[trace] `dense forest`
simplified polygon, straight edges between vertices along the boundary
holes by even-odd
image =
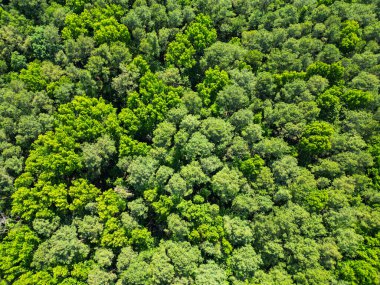
[[[168,284],[183,285],[286,285],[295,284],[378,285],[380,279],[380,0],[27,0],[2,0],[0,6],[0,285],[140,285]]]

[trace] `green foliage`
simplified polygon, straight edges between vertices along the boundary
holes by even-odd
[[[334,131],[333,127],[329,124],[325,122],[315,122],[305,127],[302,137],[300,141],[300,151],[310,155],[320,155],[331,149],[331,136],[333,135]]]
[[[185,69],[192,68],[196,63],[194,56],[196,52],[194,48],[189,40],[186,36],[182,34],[178,34],[175,41],[171,42],[168,46],[166,56],[166,60],[168,64],[172,64],[179,68]]]
[[[128,128],[133,127],[137,128],[139,137],[142,138],[144,134],[151,134],[156,125],[160,122],[164,120],[166,113],[172,108],[178,105],[180,101],[180,95],[182,92],[182,88],[168,86],[154,74],[148,71],[140,80],[139,93],[134,92],[128,96],[127,104],[131,111],[125,118],[122,118],[127,127]],[[129,126],[129,120],[133,120],[133,124],[137,124],[134,126]]]
[[[115,190],[110,189],[110,190],[103,192],[102,195],[97,198],[97,208],[100,219],[105,220],[110,218],[116,214],[121,212],[126,206],[125,202],[119,194],[114,191]]]
[[[233,274],[237,278],[241,280],[248,280],[253,277],[255,273],[259,267],[262,263],[261,257],[255,251],[252,246],[248,245],[240,248],[236,248],[228,261],[229,267]]]
[[[128,29],[123,25],[118,23],[116,19],[112,17],[112,18],[105,19],[99,22],[94,24],[94,39],[96,43],[100,44],[105,43],[109,43],[119,41],[123,42],[128,43],[130,39],[130,35]]]
[[[205,284],[214,285],[221,284],[223,285],[228,283],[227,281],[227,277],[225,271],[216,264],[214,262],[210,262],[210,263],[200,265],[196,273],[195,282],[195,284],[200,285],[207,285]]]
[[[20,75],[20,79],[25,82],[25,83],[29,89],[33,91],[37,91],[41,90],[45,88],[47,84],[47,77],[44,73],[39,62],[35,61],[28,64],[27,69],[25,69],[21,70]]]
[[[222,202],[228,202],[232,200],[238,193],[244,181],[241,178],[241,174],[237,171],[233,169],[231,171],[227,166],[217,173],[212,177],[212,188],[215,194],[219,196]]]
[[[348,90],[344,93],[343,93],[342,97],[348,108],[352,109],[363,108],[371,108],[374,100],[373,94],[369,92],[361,91],[363,90],[354,90],[350,89],[352,90]]]
[[[191,24],[186,28],[185,33],[189,40],[192,44],[196,51],[199,53],[216,41],[217,37],[217,33],[213,26],[212,20],[207,16],[199,14]]]
[[[33,253],[37,246],[40,241],[38,237],[26,226],[18,224],[10,230],[0,245],[0,256],[1,264],[0,268],[2,277],[6,281],[11,282],[19,277],[22,273],[28,272]]]
[[[330,65],[319,61],[317,61],[313,63],[307,68],[307,73],[306,73],[308,77],[315,75],[319,75],[328,79],[330,83],[337,83],[343,78],[344,72],[344,68],[340,62],[334,63]]]
[[[337,88],[331,88],[326,91],[319,96],[317,100],[317,104],[321,109],[320,117],[325,120],[330,122],[334,122],[338,117],[340,113],[341,107],[341,101],[340,99],[342,95],[342,92]]]
[[[255,156],[246,160],[242,161],[240,165],[240,169],[245,176],[249,179],[254,179],[259,174],[261,169],[265,164],[264,160],[259,157],[261,156],[256,155]]]
[[[53,59],[55,54],[60,48],[60,37],[58,33],[58,29],[54,26],[40,26],[35,29],[35,31],[31,37],[31,46],[33,54],[36,58],[41,60],[48,59]]]
[[[85,259],[89,253],[89,247],[79,240],[77,237],[76,229],[71,226],[63,226],[54,233],[52,237],[48,240],[40,244],[33,256],[33,262],[30,264],[37,269],[42,269],[51,266],[53,267],[59,265],[67,265],[81,261]]]
[[[219,110],[220,114],[227,115],[231,114],[235,112],[248,106],[249,102],[249,97],[245,94],[244,89],[238,86],[230,85],[231,86],[227,86],[222,90],[218,93],[216,100],[216,104]]]
[[[202,0],[191,1],[91,0],[4,0],[0,8],[0,284],[82,285],[227,284],[283,285],[300,284],[379,284],[380,260],[380,170],[379,52],[380,30],[378,0],[352,1],[320,0],[316,1]]]
[[[376,269],[365,261],[361,260],[356,261],[351,260],[349,261],[343,262],[339,271],[340,277],[350,282],[360,284],[376,284],[379,280],[378,274]]]
[[[228,84],[229,80],[229,76],[225,71],[221,70],[216,66],[214,69],[210,68],[205,72],[205,76],[203,82],[197,85],[197,89],[202,100],[205,106],[209,106],[215,101],[217,93],[221,90]]]
[[[349,52],[361,49],[364,43],[363,42],[359,36],[359,24],[357,21],[353,20],[348,20],[343,23],[343,27],[341,31],[341,44],[340,42],[341,47],[344,52]]]
[[[106,285],[113,284],[117,276],[113,273],[110,273],[99,268],[94,268],[88,275],[87,284],[93,285],[98,284]]]

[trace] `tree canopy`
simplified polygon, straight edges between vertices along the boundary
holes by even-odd
[[[0,285],[153,285],[158,284],[195,285],[288,285],[295,284],[378,285],[380,281],[380,3],[375,0],[278,0],[274,1],[246,0],[7,0],[0,3]]]

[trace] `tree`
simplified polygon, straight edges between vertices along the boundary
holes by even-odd
[[[98,244],[99,242],[100,236],[103,230],[104,226],[101,222],[99,218],[96,216],[92,216],[86,215],[82,219],[78,219],[74,220],[74,224],[76,225],[79,237],[87,241],[92,244]]]
[[[7,236],[3,239],[0,245],[0,258],[1,262],[0,269],[1,274],[5,281],[6,282],[11,282],[18,278],[22,274],[28,272],[31,260],[33,256],[33,252],[40,241],[40,240],[31,229],[24,225],[18,224],[9,231]]]
[[[334,122],[338,117],[340,113],[341,107],[341,103],[340,99],[341,93],[339,90],[335,89],[328,89],[327,91],[322,94],[318,97],[317,102],[318,105],[321,109],[320,117],[330,122]]]
[[[266,273],[263,271],[258,271],[253,279],[253,284],[257,284],[270,285],[268,284],[278,285],[282,284],[286,285],[290,285],[294,284],[292,279],[291,277],[284,268],[283,269],[281,265],[279,266],[274,267],[268,272],[270,273]]]
[[[253,241],[253,235],[252,230],[246,220],[241,220],[240,218],[236,217],[232,218],[228,216],[224,216],[224,226],[227,237],[231,244],[235,247],[243,246],[249,244]]]
[[[344,129],[344,131],[349,132],[355,131],[356,132],[364,138],[368,137],[368,134],[377,129],[377,122],[374,118],[372,113],[362,110],[348,110],[344,112],[345,118],[345,120],[341,123]]]
[[[174,267],[175,272],[180,276],[192,276],[195,272],[199,264],[202,260],[201,254],[198,248],[192,246],[187,242],[175,242],[169,241],[164,243],[164,248],[166,248],[167,255],[171,260]]]
[[[170,64],[172,64],[180,69],[190,69],[196,64],[196,60],[194,58],[196,51],[189,40],[188,37],[182,34],[177,34],[176,40],[172,42],[168,45],[167,52],[165,56],[166,61]]]
[[[364,240],[362,236],[356,233],[354,229],[339,229],[337,233],[336,240],[338,247],[339,248],[341,253],[345,256],[353,258],[356,256],[360,246],[363,242]]]
[[[249,103],[249,97],[245,94],[244,89],[238,86],[230,85],[227,86],[217,94],[216,100],[216,104],[218,108],[221,115],[223,116],[227,116],[243,108],[247,107]]]
[[[256,271],[258,270],[262,263],[261,257],[255,251],[251,245],[247,245],[240,248],[235,249],[232,254],[228,261],[229,266],[234,276],[243,281],[248,280],[253,277]]]
[[[68,193],[71,199],[71,204],[69,205],[69,209],[74,212],[78,211],[79,212],[83,211],[85,206],[90,202],[94,202],[100,193],[99,189],[98,189],[94,186],[90,184],[85,180],[83,179],[79,179],[81,180],[75,180],[73,181],[73,185],[69,188]]]
[[[13,283],[18,285],[25,284],[31,285],[32,284],[47,284],[51,285],[55,284],[53,277],[46,271],[38,271],[37,273],[33,274],[32,272],[28,272],[28,273],[22,275],[18,280]]]
[[[137,220],[143,220],[147,218],[148,207],[144,204],[144,202],[142,198],[138,198],[138,199],[132,201],[127,204],[129,210],[130,210],[132,217],[136,219]]]
[[[210,157],[201,158],[200,161],[202,168],[205,173],[209,175],[215,172],[223,167],[223,164],[220,159],[216,156],[208,156]]]
[[[102,171],[110,165],[111,160],[116,153],[115,142],[107,135],[99,138],[94,144],[88,143],[83,144],[82,148],[83,158],[83,163],[86,169],[90,173],[88,178],[92,179],[96,178],[101,175]]]
[[[122,248],[119,255],[117,259],[117,268],[119,272],[120,272],[128,268],[129,264],[133,261],[133,259],[137,257],[137,253],[133,251],[134,250],[130,247],[126,247]]]
[[[257,176],[260,172],[261,169],[265,164],[264,160],[259,157],[261,156],[255,155],[253,156],[255,157],[249,158],[241,162],[240,167],[239,167],[242,172],[248,179],[252,180],[257,177]]]
[[[329,124],[325,122],[317,122],[307,125],[304,132],[300,141],[300,150],[307,154],[316,155],[320,155],[331,149],[331,137],[334,132],[333,127]]]
[[[380,80],[373,74],[365,72],[360,72],[356,77],[352,79],[352,84],[351,82],[352,87],[358,89],[371,92],[376,93],[380,85]]]
[[[313,264],[317,264],[320,257],[317,245],[315,241],[311,239],[305,238],[306,239],[299,238],[295,238],[297,239],[291,240],[284,245],[284,248],[289,251],[290,255],[287,257],[291,259],[290,263],[295,270],[299,270],[303,268],[311,268]]]
[[[37,61],[35,61],[28,64],[26,69],[22,69],[20,72],[20,79],[25,82],[28,88],[29,89],[33,91],[39,91],[46,88],[48,79],[46,75],[43,71],[41,64]]]
[[[53,59],[55,55],[61,48],[61,40],[59,35],[58,30],[55,26],[41,26],[36,28],[34,33],[31,37],[30,42],[31,40],[31,46],[32,52],[34,57],[40,60]]]
[[[227,203],[233,200],[239,192],[244,181],[241,177],[241,173],[233,169],[229,169],[228,167],[224,167],[224,168],[214,175],[211,182],[213,192],[219,197],[222,202]]]
[[[114,17],[110,17],[110,18],[102,20],[94,24],[94,39],[96,43],[100,44],[105,43],[109,43],[119,41],[126,43],[128,43],[130,39],[130,35],[128,29],[123,25],[118,23]]]
[[[191,24],[187,28],[185,31],[185,34],[190,42],[191,42],[195,49],[198,53],[202,53],[202,51],[216,41],[217,33],[213,26],[212,20],[207,16],[200,13]]]
[[[142,39],[139,48],[140,51],[147,56],[147,58],[152,60],[155,58],[159,57],[161,50],[157,34],[156,32],[152,32],[147,34],[147,37]]]
[[[65,187],[68,177],[81,170],[83,166],[79,151],[81,142],[92,142],[103,132],[113,136],[117,134],[119,126],[116,120],[115,110],[109,105],[105,104],[103,100],[92,99],[85,97],[77,97],[70,103],[61,105],[55,119],[55,129],[38,138],[26,163],[25,172],[18,182],[18,188],[13,197],[14,213],[28,219],[35,215],[45,217],[52,214],[53,208],[61,214],[65,213],[69,210],[73,211],[81,208],[91,200],[95,199],[97,191],[90,187],[78,187],[70,188],[71,192]],[[75,203],[69,206],[68,199],[68,193]],[[33,184],[33,177],[37,178]]]
[[[233,135],[233,130],[234,130],[233,126],[226,122],[221,119],[210,117],[202,121],[201,126],[201,131],[210,141],[216,145],[218,149],[221,149],[225,147],[229,144],[232,139]]]
[[[146,136],[151,137],[153,129],[158,123],[164,120],[168,111],[172,108],[177,106],[180,102],[180,94],[182,94],[182,88],[177,86],[177,88],[165,85],[162,80],[158,79],[158,76],[148,71],[140,78],[139,93],[135,92],[131,93],[128,97],[127,103],[129,108],[133,113],[140,123],[137,127],[139,137],[147,140]]]
[[[30,2],[26,3],[20,0],[12,0],[11,2],[14,6],[28,17],[34,19],[32,18],[38,19],[40,15],[40,13],[35,14],[31,11],[42,11],[46,8],[47,4],[45,0],[34,0]]]
[[[171,284],[175,275],[175,273],[174,266],[169,262],[171,262],[170,258],[166,255],[165,248],[161,247],[153,254],[151,263],[150,264],[150,272],[152,276],[151,279],[153,284]]]
[[[107,272],[99,268],[95,268],[88,274],[88,278],[87,280],[88,284],[93,285],[98,284],[105,285],[109,285],[114,284],[114,280],[116,279],[116,274]]]
[[[243,61],[244,58],[248,57],[247,50],[240,46],[236,44],[228,43],[217,41],[207,48],[204,52],[204,56],[200,59],[200,64],[203,70],[206,70],[215,66],[219,66],[222,70],[229,70],[239,66]],[[251,54],[251,58],[255,56]]]
[[[339,249],[338,247],[334,241],[330,239],[326,239],[328,240],[324,240],[320,247],[321,247],[321,257],[322,261],[321,263],[326,269],[330,269],[335,268],[336,265],[339,260],[343,257],[341,253],[340,254]]]
[[[301,170],[299,166],[298,167],[298,163],[297,159],[291,156],[285,156],[279,160],[275,161],[272,166],[273,174],[275,179],[278,184],[283,184],[287,185],[290,184],[296,180],[296,179],[300,174]]]
[[[106,220],[117,214],[122,212],[125,208],[126,207],[126,203],[122,196],[114,190],[113,189],[109,189],[101,194],[101,195],[97,197],[96,201],[97,203],[96,205],[97,211],[101,220]]]
[[[188,189],[186,182],[179,174],[175,173],[169,180],[167,185],[166,187],[166,191],[167,191],[173,196],[177,198],[181,198],[190,195],[192,191],[191,189]]]
[[[266,138],[262,140],[256,144],[252,147],[253,152],[257,154],[262,158],[271,160],[273,159],[280,158],[287,154],[290,154],[292,151],[291,147],[282,139],[275,137],[273,138]]]
[[[84,64],[86,63],[88,58],[91,54],[91,52],[94,48],[95,43],[93,39],[93,38],[80,35],[77,39],[73,39],[71,38],[65,41],[64,44],[65,55],[68,57],[69,61],[74,62],[72,63],[77,64],[79,63]]]
[[[96,250],[94,255],[94,259],[100,267],[105,268],[110,267],[112,264],[114,256],[113,252],[111,250],[104,248],[100,248]]]
[[[252,136],[255,136],[253,133],[257,130],[256,132],[261,132],[257,129],[261,126],[252,126],[253,124],[254,119],[254,115],[252,111],[248,109],[241,109],[237,111],[227,120],[234,126],[236,131],[242,131],[242,133],[243,137],[248,138],[248,137],[252,132]],[[249,143],[252,139],[247,139]],[[256,136],[257,136],[261,136],[257,134]],[[255,140],[254,137],[253,140]]]
[[[198,187],[208,182],[209,178],[207,177],[203,171],[199,162],[190,162],[192,163],[186,165],[181,168],[180,173],[180,174],[188,185],[190,186],[190,188]]]
[[[294,79],[296,80],[286,83],[285,84],[281,90],[281,101],[292,103],[299,103],[303,101],[313,101],[313,98],[308,89],[307,86],[306,82],[300,79]]]
[[[256,97],[263,99],[270,99],[274,96],[276,87],[273,76],[268,72],[262,72],[258,74],[256,83],[255,88],[255,93]]]
[[[314,75],[319,75],[324,77],[328,79],[330,83],[335,83],[339,82],[342,78],[344,74],[344,68],[341,64],[340,62],[333,63],[330,65],[323,62],[317,61],[308,66],[307,71],[307,76],[310,77]]]
[[[150,157],[139,157],[129,165],[128,170],[129,175],[128,180],[129,184],[137,191],[143,191],[147,189],[151,184],[151,178],[156,170],[157,166],[157,161],[156,161]]]
[[[34,252],[32,266],[38,269],[49,267],[49,266],[66,265],[84,260],[89,253],[89,247],[82,242],[78,239],[75,227],[69,226],[63,226],[55,232],[51,238],[44,242],[40,244],[36,251]]]
[[[358,90],[351,89],[346,91],[346,92],[342,94],[342,98],[346,104],[347,107],[351,109],[364,108],[366,108],[373,107],[371,106],[374,100],[373,94],[372,93],[359,90]]]
[[[206,136],[199,132],[195,132],[190,138],[184,146],[183,149],[184,154],[184,158],[189,161],[194,159],[199,158],[207,157],[211,155],[214,149],[214,144],[209,141]]]
[[[363,260],[349,260],[351,261],[342,262],[339,272],[341,278],[350,282],[354,282],[366,284],[376,284],[379,280],[378,276],[374,267]]]
[[[167,220],[168,222],[168,230],[171,235],[172,235],[172,239],[176,241],[181,241],[186,238],[189,234],[189,224],[185,221],[180,218],[177,214],[173,214],[169,215]]]
[[[120,284],[125,284],[142,285],[147,283],[149,279],[149,264],[141,257],[139,257],[131,263],[129,267],[123,272],[120,275],[118,282]]]
[[[222,285],[227,284],[227,276],[224,270],[217,264],[213,262],[209,262],[209,263],[200,265],[196,272],[195,283],[195,284],[200,285],[207,285],[205,284],[214,285],[220,284]]]
[[[217,65],[214,69],[212,68],[208,69],[205,73],[205,77],[203,81],[197,85],[197,89],[202,100],[205,106],[210,106],[215,101],[217,93],[221,90],[228,84],[229,80],[229,75],[224,71],[222,69],[221,71]]]
[[[177,130],[175,125],[167,122],[164,122],[159,124],[155,130],[153,136],[154,134],[153,140],[154,144],[159,147],[164,147],[169,148],[172,144],[172,138],[174,134],[175,134]]]
[[[326,44],[323,48],[323,50],[318,54],[317,58],[321,61],[328,64],[331,64],[338,61],[341,57],[341,55],[340,51],[335,45],[331,44]]]
[[[342,39],[340,45],[344,52],[348,52],[359,49],[362,44],[362,41],[358,35],[359,33],[359,24],[357,21],[353,20],[348,20],[343,23],[343,28],[341,31],[341,37]]]

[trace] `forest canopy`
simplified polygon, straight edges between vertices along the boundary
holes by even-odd
[[[380,2],[376,0],[69,0],[3,0],[0,5],[0,285],[152,285],[156,284],[195,285],[324,285],[380,285]]]

